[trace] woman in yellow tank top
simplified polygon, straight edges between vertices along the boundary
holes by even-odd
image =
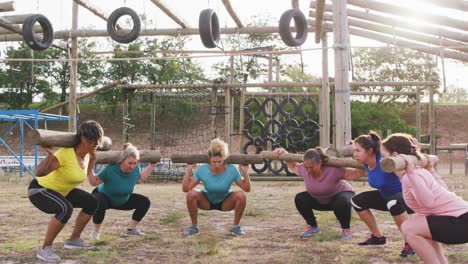
[[[76,219],[72,233],[69,239],[65,240],[64,249],[91,249],[95,247],[83,241],[80,236],[84,228],[91,218],[97,207],[97,202],[93,195],[75,187],[86,179],[88,170],[89,154],[95,152],[104,133],[100,124],[95,121],[87,121],[80,125],[77,134],[79,138],[79,142],[74,148],[62,148],[53,153],[50,148],[44,147],[47,152],[47,156],[38,166],[36,172],[36,178],[30,184],[28,191],[29,198],[33,205],[42,211],[48,214],[54,214],[49,223],[44,241],[42,245],[38,250],[37,257],[43,261],[52,262],[60,261],[60,257],[53,252],[52,247],[53,241],[68,221],[72,214],[73,208],[82,208]]]

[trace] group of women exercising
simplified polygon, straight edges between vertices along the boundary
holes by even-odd
[[[364,169],[331,167],[326,165],[328,157],[318,148],[306,150],[303,157],[303,163],[287,162],[289,168],[304,179],[306,191],[296,194],[295,205],[307,224],[305,230],[298,235],[303,238],[312,237],[321,232],[313,211],[333,211],[342,228],[341,237],[344,241],[352,239],[350,225],[352,207],[372,233],[368,239],[357,244],[361,246],[385,246],[387,242],[378,225],[375,217],[370,209],[389,211],[403,236],[405,243],[400,255],[404,257],[416,254],[426,263],[447,263],[440,244],[459,244],[468,242],[468,203],[454,193],[448,190],[447,186],[434,169],[432,160],[425,169],[414,165],[410,156],[421,158],[417,141],[408,134],[393,134],[382,141],[378,135],[372,132],[367,135],[362,135],[353,140],[354,159],[361,163]],[[99,239],[101,226],[107,209],[134,210],[131,220],[122,234],[128,236],[145,236],[137,227],[149,209],[150,199],[134,192],[135,185],[146,180],[157,164],[151,163],[143,171],[139,166],[139,150],[130,143],[125,144],[118,163],[109,165],[96,174],[93,169],[97,159],[96,154],[97,147],[104,133],[100,124],[95,121],[86,121],[80,125],[77,134],[79,142],[75,147],[58,149],[55,153],[45,146],[48,156],[37,166],[36,177],[29,185],[28,193],[31,203],[43,212],[54,215],[49,222],[43,244],[38,248],[37,257],[46,262],[58,262],[61,258],[52,249],[53,241],[68,221],[74,208],[82,208],[75,221],[72,233],[64,243],[64,249],[91,249],[95,247],[81,239],[82,232],[89,221],[93,219],[94,226],[90,239]],[[234,221],[230,232],[237,237],[247,234],[239,224],[247,203],[247,194],[252,189],[247,165],[239,165],[239,169],[225,162],[228,155],[228,145],[220,139],[213,139],[208,150],[209,163],[197,167],[193,164],[187,164],[187,170],[183,178],[182,189],[185,193],[191,224],[182,235],[186,237],[200,234],[197,219],[198,209],[207,210],[234,211]],[[385,173],[380,166],[381,159],[399,155],[407,162],[406,169],[395,173]],[[353,180],[368,175],[368,184],[376,190],[362,192],[356,195],[347,180]],[[75,187],[87,179],[92,186],[97,186],[91,194]],[[272,155],[279,156],[287,151],[278,147]],[[205,185],[202,191],[193,189],[201,182]],[[233,182],[242,190],[231,191]]]

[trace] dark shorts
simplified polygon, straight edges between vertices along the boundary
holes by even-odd
[[[426,217],[430,231],[432,236],[432,240],[446,244],[462,244],[468,242],[468,212],[458,217],[446,216],[428,216]]]
[[[389,211],[392,216],[396,216],[406,212],[409,214],[411,214],[415,212],[407,206],[403,198],[402,193],[398,193],[387,199],[382,196],[378,190],[368,191],[362,192],[356,195],[351,199],[351,203],[354,209],[359,212],[369,209],[374,209],[382,211]]]
[[[211,203],[211,201],[209,201],[207,197],[205,192],[203,192],[203,193],[209,202],[210,204],[210,208],[207,210],[214,210],[225,211],[222,209],[222,205],[225,200],[229,197],[232,192],[228,194],[224,200],[219,203],[215,204]]]

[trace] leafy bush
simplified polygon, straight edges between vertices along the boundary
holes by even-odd
[[[400,132],[415,135],[417,129],[413,126],[407,125],[400,117],[400,110],[380,104],[369,102],[365,102],[351,101],[352,133],[352,139],[362,134],[366,134],[371,130],[382,130],[382,136],[386,136],[387,129],[391,129],[392,133]]]

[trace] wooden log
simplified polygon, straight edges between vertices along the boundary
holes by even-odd
[[[232,7],[232,6],[229,0],[222,0],[223,3],[226,9],[231,17],[235,22],[237,26],[237,27],[241,28],[244,27],[241,21]]]
[[[120,162],[121,152],[123,151],[98,151],[97,154],[97,164],[112,164]],[[161,155],[160,151],[156,150],[139,150],[140,156],[140,157],[139,161],[147,163],[148,162],[152,163],[156,163],[160,161],[161,157]]]
[[[31,14],[23,14],[15,15],[3,16],[2,18],[6,19],[12,23],[13,24],[23,24],[26,19],[35,14],[29,13]]]
[[[231,164],[260,164],[264,163],[263,156],[259,154],[232,154],[226,159],[226,163]],[[199,163],[209,163],[208,154],[172,154],[171,159],[173,163],[190,163],[194,164]]]
[[[341,158],[346,157],[353,157],[354,152],[353,147],[352,145],[346,145],[341,148],[342,149],[337,149],[333,147],[329,147],[324,149],[324,153],[329,156]]]
[[[55,131],[51,130],[35,129],[28,133],[28,137],[30,137],[33,144],[45,146],[56,147],[73,147],[77,145],[79,140],[75,133],[69,132]],[[98,149],[99,150],[105,151],[110,149],[112,144],[112,140],[108,137],[104,136],[102,139]]]
[[[392,157],[386,158],[381,160],[381,166],[382,170],[388,173],[395,172],[395,171],[404,170],[406,167],[406,163],[404,159],[400,156],[395,156],[397,157]],[[416,166],[425,167],[428,165],[428,157],[433,160],[434,160],[435,164],[439,162],[439,158],[437,156],[433,155],[423,155],[421,160],[418,160],[415,156],[409,155],[408,155]]]
[[[155,5],[175,22],[180,25],[183,29],[185,29],[189,28],[189,25],[182,19],[177,16],[174,11],[169,8],[162,0],[151,0]]]
[[[462,150],[460,151],[467,150],[468,148],[468,143],[462,143],[458,144],[453,144],[445,146],[436,146],[436,150]],[[429,150],[430,148],[430,144],[426,144],[422,143],[421,145],[421,149],[424,150]]]
[[[279,157],[273,156],[273,155],[271,151],[262,151],[261,154],[263,157],[263,159],[276,160],[280,160],[288,162],[288,161],[301,162],[303,161],[303,155],[301,154],[288,153],[284,153],[278,156]],[[329,157],[329,158],[328,162],[324,163],[324,165],[336,167],[349,167],[354,168],[363,169],[363,166],[358,162],[354,160],[350,159],[339,158]]]
[[[427,45],[393,36],[379,33],[374,31],[365,30],[350,26],[349,29],[350,34],[378,41],[385,43],[392,43],[394,47],[405,47],[427,53],[432,54],[439,56],[440,54],[440,47],[429,46]],[[450,58],[466,62],[468,62],[468,56],[467,54],[451,50],[444,50],[444,55],[446,58]],[[324,28],[329,30],[334,26],[330,23],[324,23]],[[314,26],[316,21],[310,18],[308,19],[309,25]]]
[[[16,9],[16,5],[14,1],[10,1],[8,2],[4,2],[0,3],[0,12],[2,12],[15,11]]]

